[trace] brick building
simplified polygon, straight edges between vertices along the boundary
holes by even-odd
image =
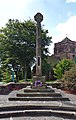
[[[62,42],[55,43],[54,48],[54,56],[58,57],[60,59],[64,58],[73,59],[76,55],[76,42],[75,41],[71,41],[67,36],[66,38],[61,41]]]

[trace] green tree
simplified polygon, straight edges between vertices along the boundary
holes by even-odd
[[[54,69],[54,73],[56,78],[59,79],[61,79],[63,76],[65,71],[67,71],[74,65],[74,61],[73,61],[69,59],[63,59],[60,61],[59,62]]]
[[[49,64],[46,58],[45,58],[42,63],[42,74],[45,75],[48,80],[49,72],[49,70],[50,72],[52,68],[51,64]]]
[[[8,69],[4,69],[6,70],[2,71],[3,75],[2,73],[3,77],[3,82],[6,83],[13,81],[12,80],[10,71]]]
[[[35,22],[31,20],[26,20],[28,21],[21,22],[18,20],[12,20],[10,19],[6,25],[6,27],[2,28],[0,31],[1,32],[0,36],[0,40],[1,58],[2,61],[6,61],[4,60],[8,58],[14,59],[16,63],[20,64],[23,70],[23,73],[25,77],[26,80],[27,78],[27,74],[28,66],[31,67],[35,60],[34,57],[35,59],[35,53],[36,43],[35,45],[36,37],[36,24]],[[44,28],[41,28],[42,34],[42,55],[44,59],[45,53],[46,55],[49,51],[48,52],[48,47],[45,46],[49,46],[51,42],[51,37],[47,36],[48,32],[49,31],[42,29]],[[13,66],[15,67],[14,64]]]
[[[0,68],[0,82],[2,82],[3,78],[1,67]]]

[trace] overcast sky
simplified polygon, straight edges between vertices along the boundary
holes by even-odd
[[[53,42],[51,46],[49,48],[51,53],[53,53],[53,47],[54,43],[60,42],[62,40],[66,37],[66,33],[67,35],[71,40],[76,41],[76,0],[0,0],[0,27],[3,27],[8,21],[8,19],[16,19],[24,21],[22,20],[28,20],[29,18],[34,19],[34,15],[38,12],[41,12],[43,14],[44,18],[43,23],[42,21],[42,25],[46,25],[43,27],[46,29],[48,29],[50,37],[51,36],[52,36],[52,40]]]

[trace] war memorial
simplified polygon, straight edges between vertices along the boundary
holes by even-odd
[[[41,62],[42,62],[41,59],[41,23],[43,19],[43,15],[41,13],[37,13],[34,17],[35,21],[37,22],[36,31],[36,74],[32,79],[32,84],[30,84],[22,86],[20,84],[20,88],[22,89],[16,90],[11,90],[11,89],[14,85],[12,82],[11,87],[9,84],[9,90],[12,92],[8,92],[9,93],[5,95],[3,94],[1,95],[0,93],[0,119],[3,120],[76,120],[76,96],[71,94],[67,94],[63,91],[52,86],[53,85],[46,84],[45,80],[45,76],[42,75]],[[7,91],[5,91],[6,94]]]

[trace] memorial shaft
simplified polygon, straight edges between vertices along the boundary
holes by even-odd
[[[41,24],[39,23],[37,23],[36,30],[36,36],[37,34],[36,39],[36,74],[37,76],[41,76],[42,75],[41,64]]]
[[[34,17],[35,21],[37,22],[36,29],[36,76],[42,76],[41,63],[41,22],[43,19],[43,15],[41,13],[37,13]]]

